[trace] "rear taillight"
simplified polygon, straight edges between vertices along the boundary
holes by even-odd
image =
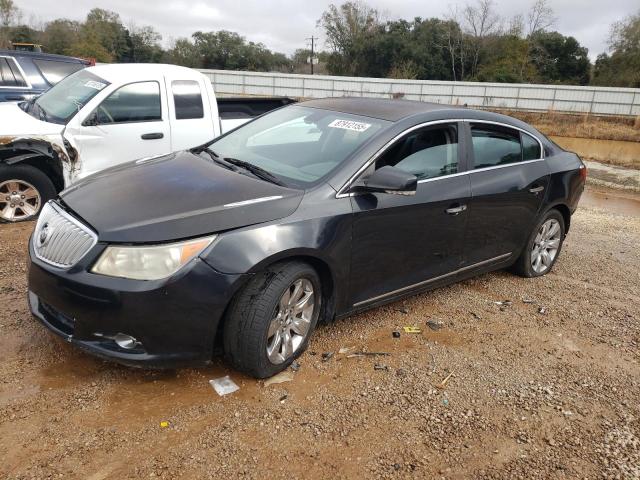
[[[581,166],[579,170],[580,178],[584,181],[586,181],[587,175],[587,169],[585,165],[581,165]]]

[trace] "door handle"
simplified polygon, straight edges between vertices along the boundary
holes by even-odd
[[[15,96],[15,95],[13,96],[7,96],[6,99],[8,101],[20,101],[25,99],[25,97],[20,95]]]
[[[446,213],[452,215],[457,215],[463,212],[467,209],[467,205],[459,205],[457,206],[451,207],[445,210]]]
[[[529,189],[529,192],[537,195],[539,193],[543,191],[545,187],[543,186],[536,186]]]
[[[163,133],[159,132],[155,132],[157,133],[149,133],[143,134],[141,135],[141,139],[146,140],[161,139],[164,137]]]

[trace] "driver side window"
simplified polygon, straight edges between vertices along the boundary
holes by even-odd
[[[148,82],[139,82],[126,85],[118,89],[105,99],[96,110],[96,122],[101,125],[107,124],[139,122],[156,121],[161,121],[161,112],[160,89],[159,84],[153,80]]]
[[[416,130],[404,136],[389,148],[376,162],[376,169],[386,166],[393,166],[407,173],[416,175],[418,180],[437,177],[458,172],[458,133],[456,124],[444,124]]]

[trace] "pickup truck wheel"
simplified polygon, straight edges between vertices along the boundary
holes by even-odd
[[[49,178],[41,171],[29,165],[0,165],[0,222],[16,222],[30,220],[36,217],[45,203],[56,196],[55,187]]]
[[[319,276],[311,266],[305,263],[294,261],[274,265],[266,271],[256,275],[233,300],[225,321],[224,334],[224,348],[226,357],[236,368],[257,378],[266,378],[286,369],[304,350],[317,323],[321,308],[322,295]]]

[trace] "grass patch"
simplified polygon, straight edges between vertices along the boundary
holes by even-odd
[[[635,117],[597,116],[585,114],[566,114],[553,111],[541,112],[528,112],[501,110],[497,112],[517,118],[530,124],[546,135],[606,140],[612,140],[640,142],[640,116]]]

